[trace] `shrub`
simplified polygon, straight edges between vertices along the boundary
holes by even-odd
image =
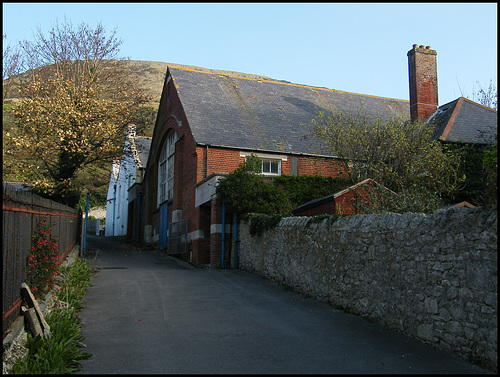
[[[60,260],[58,247],[57,243],[50,239],[51,230],[46,220],[42,220],[37,226],[37,230],[33,233],[31,249],[26,262],[25,275],[26,281],[36,298],[41,297],[48,292],[54,287],[59,271]]]
[[[347,178],[339,177],[323,177],[315,175],[311,176],[302,175],[300,176],[295,176],[281,175],[273,179],[272,183],[276,186],[283,190],[291,203],[292,209],[312,200],[330,195],[340,191],[350,186],[351,184]]]

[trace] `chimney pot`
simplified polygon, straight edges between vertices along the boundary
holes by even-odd
[[[420,49],[424,49],[424,45],[420,45],[419,47]]]
[[[413,48],[417,48],[418,46],[418,44],[413,44]]]
[[[431,49],[431,46],[426,46],[426,49]]]

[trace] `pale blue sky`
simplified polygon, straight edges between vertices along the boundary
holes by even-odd
[[[295,83],[391,98],[409,99],[407,52],[416,44],[430,46],[437,51],[439,101],[440,105],[456,99],[463,92],[471,98],[478,82],[486,87],[492,78],[497,85],[497,3],[401,3],[366,3],[306,3],[222,3],[3,3],[3,34],[7,35],[3,45],[30,38],[39,25],[46,32],[56,20],[69,19],[75,26],[82,22],[94,26],[100,21],[108,32],[117,28],[117,37],[123,40],[121,50],[122,56],[137,60],[149,60],[190,65],[262,75]]]

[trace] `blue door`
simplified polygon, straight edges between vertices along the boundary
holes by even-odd
[[[160,207],[159,216],[159,247],[162,248],[166,248],[167,246],[167,242],[168,220],[168,205],[165,201]]]

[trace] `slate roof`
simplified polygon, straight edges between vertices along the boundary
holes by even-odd
[[[135,149],[137,153],[134,157],[136,163],[139,168],[145,168],[147,163],[148,158],[151,144],[151,137],[137,137],[137,135],[134,139]]]
[[[321,154],[322,150],[318,141],[309,139],[307,126],[319,111],[340,110],[356,112],[362,107],[364,113],[374,118],[388,119],[394,117],[409,120],[409,101],[379,97],[290,83],[265,77],[234,72],[210,70],[204,68],[169,65],[169,70],[181,101],[196,143],[204,145],[221,146],[231,148],[302,154]]]
[[[436,137],[445,142],[460,142],[479,144],[490,144],[496,142],[497,128],[497,111],[481,105],[463,97],[457,99],[439,107],[433,115],[428,120],[428,122],[436,122]]]

